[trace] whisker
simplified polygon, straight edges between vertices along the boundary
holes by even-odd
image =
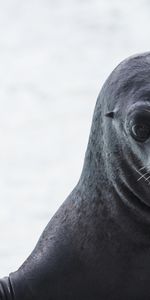
[[[139,181],[143,178],[147,183],[149,186],[150,182],[150,166],[148,167],[143,166],[143,168],[142,166],[139,170],[135,169],[136,171],[140,176],[137,180],[138,181]],[[146,169],[146,172],[142,174],[141,170],[142,171],[143,170]],[[148,175],[147,177],[145,176]]]
[[[145,179],[145,177],[148,173],[149,175],[149,171],[145,173],[140,176],[137,181],[138,181],[143,178]]]
[[[145,180],[145,181],[149,180],[150,176],[148,176]]]
[[[137,171],[143,170],[143,169],[147,167],[144,167],[146,166],[142,167]]]

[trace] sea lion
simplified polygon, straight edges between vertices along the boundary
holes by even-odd
[[[94,113],[90,135],[81,176],[76,186],[46,227],[32,253],[19,269],[0,281],[0,300],[7,300],[101,300],[147,300],[150,296],[150,52],[130,57],[116,67],[104,84],[98,97]]]

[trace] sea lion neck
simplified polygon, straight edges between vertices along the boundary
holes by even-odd
[[[92,124],[88,143],[84,161],[83,168],[80,179],[80,185],[87,188],[85,188],[86,192],[95,198],[96,196],[99,197],[99,193],[97,193],[97,191],[101,191],[101,195],[103,195],[104,194],[105,188],[109,183],[109,179],[107,175],[107,171],[105,158],[104,147],[104,130],[102,114],[103,114],[101,106],[102,104],[102,98],[103,97],[99,96],[96,104],[93,116]],[[104,198],[103,196],[101,197]]]

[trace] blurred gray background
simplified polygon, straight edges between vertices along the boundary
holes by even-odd
[[[139,52],[144,52],[150,50],[150,0],[128,0],[124,1],[114,0],[21,0],[6,1],[0,1],[0,202],[1,206],[0,213],[0,276],[6,275],[10,272],[16,270],[29,254],[33,248],[46,224],[57,209],[74,187],[78,180],[81,172],[90,129],[92,116],[97,96],[104,81],[112,70],[121,60],[130,55]]]

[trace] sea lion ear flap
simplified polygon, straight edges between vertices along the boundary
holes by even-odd
[[[114,118],[114,112],[112,111],[105,114],[106,117]]]

